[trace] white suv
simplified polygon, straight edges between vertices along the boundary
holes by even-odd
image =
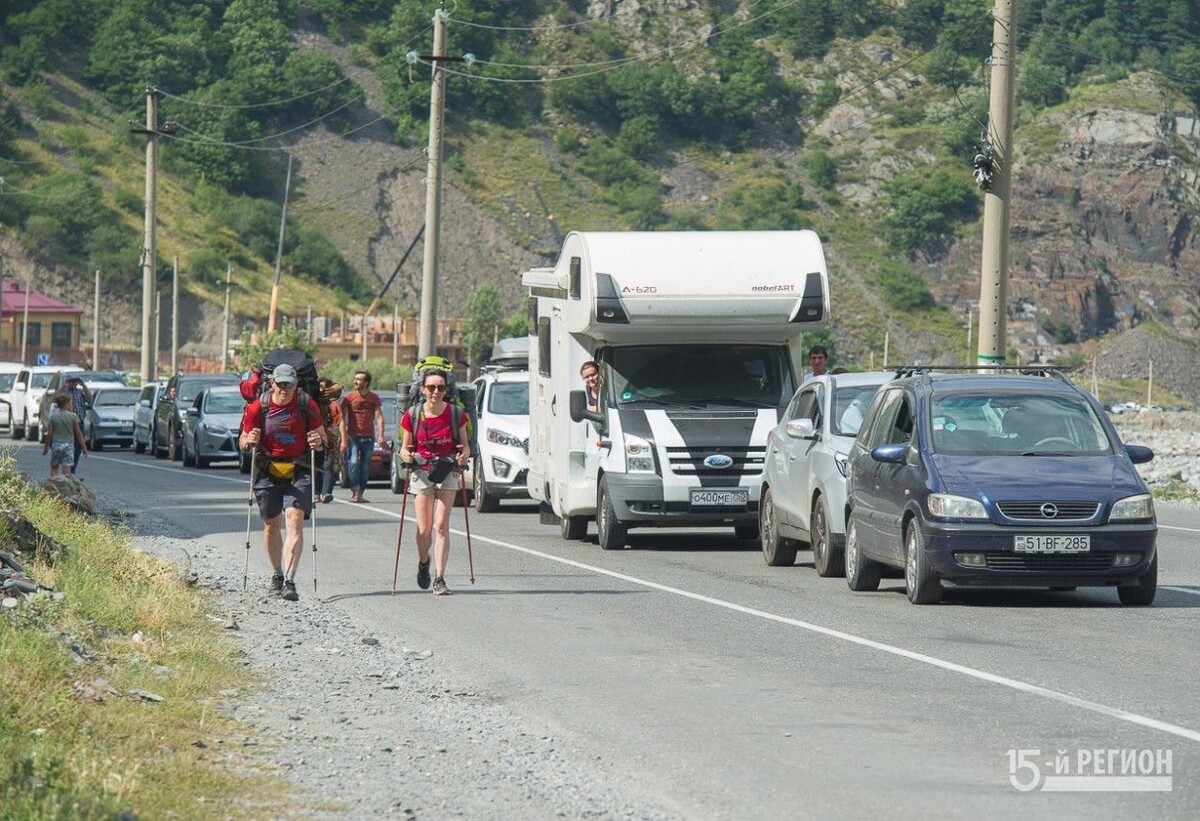
[[[13,415],[11,411],[12,403],[11,392],[17,376],[22,369],[21,363],[13,362],[0,362],[0,428],[6,428],[11,430]]]
[[[63,370],[80,370],[76,365],[25,366],[18,374],[10,394],[12,419],[10,434],[12,439],[21,439],[31,434],[36,437],[39,432],[39,408],[41,399],[54,374]]]
[[[484,371],[473,383],[475,391],[475,424],[478,447],[472,471],[474,503],[478,512],[492,512],[498,509],[501,498],[529,498],[526,482],[529,464],[528,455],[529,433],[529,371],[498,368]]]

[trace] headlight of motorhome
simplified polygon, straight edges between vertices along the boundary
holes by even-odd
[[[1134,520],[1146,520],[1154,518],[1154,509],[1152,497],[1148,494],[1140,494],[1119,500],[1113,506],[1109,521]]]
[[[487,441],[501,445],[518,448],[522,448],[522,440],[512,434],[496,429],[490,428],[486,430],[486,437]]]
[[[934,516],[941,518],[964,519],[988,519],[987,513],[979,500],[947,494],[930,494],[927,502],[930,513]]]
[[[649,443],[639,438],[630,436],[625,441],[626,457],[626,467],[628,472],[646,472],[651,473],[655,472],[653,451]]]

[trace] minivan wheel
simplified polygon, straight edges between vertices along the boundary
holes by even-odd
[[[793,566],[797,551],[796,543],[792,540],[781,537],[778,532],[776,514],[771,487],[764,488],[760,503],[758,528],[764,559],[768,566]]]
[[[598,536],[600,547],[605,550],[618,550],[624,548],[627,536],[627,527],[618,520],[608,491],[606,479],[602,479],[598,489],[597,512],[596,516]]]
[[[1142,575],[1138,577],[1136,585],[1127,585],[1118,586],[1117,591],[1120,602],[1125,605],[1134,606],[1147,606],[1152,604],[1156,596],[1157,584],[1157,553],[1149,567]]]
[[[920,605],[937,603],[942,598],[942,587],[941,582],[929,566],[928,558],[919,526],[915,520],[908,524],[905,541],[905,578],[907,595],[911,603]]]
[[[836,536],[832,533],[824,496],[819,496],[814,503],[810,521],[810,535],[815,569],[820,577],[840,576],[844,574],[845,559],[844,554],[844,536]]]
[[[857,533],[858,524],[852,511],[847,520],[847,533],[845,553],[846,565],[846,578],[849,589],[858,592],[877,590],[881,579],[881,568],[879,564],[862,555]]]

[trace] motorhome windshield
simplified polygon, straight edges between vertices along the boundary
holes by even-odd
[[[629,346],[613,348],[603,375],[610,383],[602,387],[605,397],[619,406],[631,405],[698,408],[718,406],[741,407],[783,407],[790,399],[795,389],[786,346],[744,344],[730,345],[688,345]]]

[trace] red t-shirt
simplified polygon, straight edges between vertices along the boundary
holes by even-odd
[[[262,398],[257,399],[247,404],[243,412],[242,431],[247,432],[260,426],[264,427],[259,447],[269,458],[281,461],[295,459],[308,453],[307,430],[323,428],[323,423],[317,402],[309,397],[306,411],[307,420],[302,415],[297,394],[290,404],[281,406],[270,403],[263,426]]]
[[[382,407],[382,400],[378,395],[368,389],[363,391],[351,391],[344,395],[342,402],[345,410],[344,414],[348,436],[369,436],[375,439],[376,433],[375,423],[376,411]]]
[[[444,456],[453,456],[457,454],[457,446],[462,438],[453,432],[453,411],[449,403],[446,403],[441,414],[434,416],[426,415],[423,411],[424,405],[418,406],[417,421],[417,429],[414,435],[414,450],[419,456],[428,459]],[[413,433],[412,415],[406,411],[401,421],[401,426],[407,433]],[[460,427],[467,426],[467,413],[461,413]]]

